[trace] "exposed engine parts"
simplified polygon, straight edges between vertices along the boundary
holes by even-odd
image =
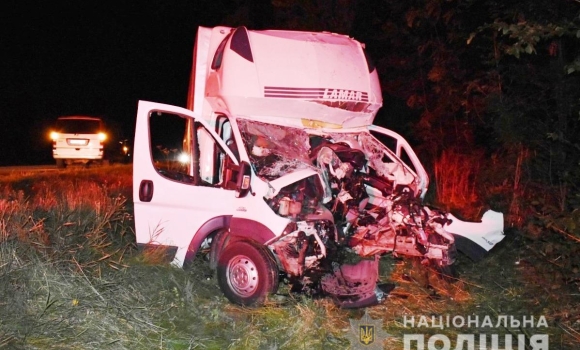
[[[447,230],[454,220],[461,222],[449,214],[422,204],[417,177],[408,166],[368,133],[346,134],[309,135],[302,129],[286,128],[258,122],[240,121],[242,135],[256,174],[269,182],[270,192],[264,199],[270,208],[280,216],[291,220],[283,234],[266,243],[275,254],[290,283],[296,287],[311,291],[318,286],[324,293],[332,295],[342,305],[355,307],[376,303],[386,295],[376,284],[378,277],[378,257],[391,252],[395,256],[419,258],[424,263],[444,268],[453,264],[456,257],[455,232]],[[340,264],[340,251],[352,250],[363,259],[357,265]],[[279,186],[277,180],[287,174],[301,172],[305,174],[291,183],[286,182]]]

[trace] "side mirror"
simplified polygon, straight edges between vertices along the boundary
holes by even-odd
[[[245,161],[242,161],[239,166],[239,171],[236,186],[236,197],[241,198],[245,197],[250,191],[251,175],[251,167],[249,163]]]

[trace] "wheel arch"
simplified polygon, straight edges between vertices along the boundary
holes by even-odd
[[[189,245],[184,261],[184,267],[186,268],[190,266],[195,256],[203,241],[212,234],[216,234],[217,245],[212,248],[212,253],[219,253],[210,255],[210,265],[213,269],[217,264],[217,256],[224,250],[226,246],[236,241],[245,240],[262,245],[267,241],[276,236],[268,227],[261,223],[251,219],[234,217],[230,215],[225,215],[212,218],[204,223],[197,231],[194,235]]]
[[[263,244],[267,241],[276,236],[270,229],[263,224],[254,220],[245,218],[240,218],[232,217],[230,223],[230,229],[232,237],[237,237],[251,240],[256,242],[259,244]]]
[[[232,217],[230,223],[230,228],[229,233],[224,231],[216,233],[215,240],[212,244],[210,259],[210,267],[213,269],[217,268],[218,257],[225,249],[229,244],[240,241],[247,241],[253,244],[262,245],[275,236],[273,232],[261,223],[250,219]]]
[[[208,220],[195,232],[192,239],[189,244],[184,260],[183,267],[186,268],[190,267],[196,254],[204,240],[211,235],[223,230],[227,230],[230,225],[231,215],[224,215],[222,216],[218,216]]]

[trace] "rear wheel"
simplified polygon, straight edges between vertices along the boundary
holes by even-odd
[[[275,293],[278,287],[278,270],[274,259],[269,251],[265,246],[261,246],[245,241],[240,241],[229,244],[218,258],[217,275],[218,281],[220,288],[224,294],[231,302],[245,306],[257,306],[263,304],[268,294]]]

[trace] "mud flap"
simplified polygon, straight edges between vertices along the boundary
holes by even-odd
[[[331,296],[339,307],[344,308],[359,308],[366,307],[378,304],[383,301],[391,290],[394,289],[394,285],[388,284],[377,285],[378,275],[379,257],[376,255],[374,260],[363,260],[356,264],[352,265],[336,265],[332,273],[327,274],[323,277],[321,282],[323,291]]]

